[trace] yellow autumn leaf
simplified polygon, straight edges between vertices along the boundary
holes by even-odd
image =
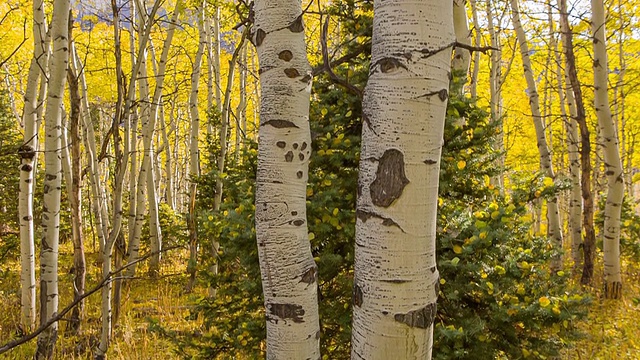
[[[554,180],[550,177],[545,177],[543,181],[544,186],[546,187],[550,187],[554,184]]]
[[[461,254],[462,252],[462,247],[458,245],[454,245],[453,248],[454,253],[457,254]]]
[[[333,212],[331,213],[335,216],[338,215],[339,211],[339,210],[338,208],[334,208]]]
[[[457,166],[460,171],[461,170],[465,168],[466,166],[466,161],[462,160],[457,163]]]
[[[539,297],[539,302],[540,306],[545,307],[549,306],[551,303],[550,299],[548,297],[544,296],[540,298]]]
[[[309,232],[311,233],[308,233],[308,237],[310,241],[311,240],[315,239],[315,234],[313,232]]]

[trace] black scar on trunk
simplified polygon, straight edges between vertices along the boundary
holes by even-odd
[[[304,322],[303,317],[305,313],[304,309],[300,305],[290,304],[286,304],[274,303],[268,305],[269,313],[281,319],[285,320],[290,319],[296,323],[300,323]],[[273,320],[277,322],[277,318]]]
[[[422,308],[415,310],[413,310],[405,314],[395,314],[394,319],[399,322],[403,323],[411,327],[415,327],[423,329],[427,329],[433,324],[436,314],[437,309],[436,303],[432,303]]]
[[[381,207],[387,208],[402,195],[404,189],[409,182],[405,174],[404,156],[403,153],[396,149],[387,149],[379,160],[378,166],[375,179],[370,186],[370,194],[374,205]]]

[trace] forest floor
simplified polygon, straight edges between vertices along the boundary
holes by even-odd
[[[166,256],[160,277],[152,280],[144,277],[132,281],[123,291],[123,305],[121,318],[115,329],[112,343],[107,358],[124,360],[179,359],[172,351],[172,344],[149,330],[150,318],[169,329],[178,330],[192,330],[201,324],[201,320],[188,320],[189,307],[200,293],[185,294],[184,289],[187,279],[185,272],[187,252],[176,251]],[[624,297],[622,301],[600,300],[600,290],[593,289],[594,299],[587,319],[578,325],[585,334],[579,341],[568,344],[561,358],[569,360],[605,360],[640,359],[640,263],[624,263]],[[60,334],[55,359],[91,359],[91,348],[96,346],[99,338],[100,320],[100,297],[98,292],[87,299],[85,319],[81,336],[68,336],[65,332],[65,321],[60,322]],[[11,260],[0,264],[0,346],[16,337],[20,311],[19,304],[19,261]],[[0,359],[31,359],[35,349],[35,339],[0,356]],[[73,276],[67,275],[60,278],[60,304],[62,308],[72,301],[71,282]],[[99,270],[95,263],[96,255],[88,254],[87,290],[91,288],[99,281]],[[65,244],[60,255],[60,274],[67,274],[72,264],[69,244]],[[596,285],[601,283],[601,271],[596,271]],[[139,267],[139,274],[144,274],[147,268],[143,265]],[[206,289],[199,289],[203,294]]]

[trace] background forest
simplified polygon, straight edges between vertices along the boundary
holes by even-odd
[[[142,0],[40,1],[7,0],[0,3],[0,335],[0,358],[110,359],[257,359],[266,357],[267,320],[256,230],[256,195],[262,109],[267,109],[260,84],[265,68],[258,64],[259,31],[254,31],[254,2],[215,0]],[[433,324],[433,359],[640,359],[640,197],[639,111],[640,39],[636,0],[604,1],[603,26],[598,26],[597,1],[545,0],[452,0],[456,41],[446,108],[437,203],[437,312]],[[309,121],[311,139],[306,202],[306,220],[316,276],[322,359],[348,359],[351,353],[353,308],[359,297],[354,282],[357,211],[358,179],[363,129],[368,120],[363,114],[363,93],[370,76],[374,2],[365,0],[302,1],[309,74],[285,74],[312,82]]]

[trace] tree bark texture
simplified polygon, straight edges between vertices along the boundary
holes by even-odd
[[[69,56],[68,31],[68,20],[70,5],[69,0],[55,0],[54,5],[51,31],[53,42],[53,51],[50,59],[47,101],[45,115],[45,171],[42,220],[42,236],[40,258],[40,318],[41,324],[45,322],[56,314],[58,310],[58,253],[62,170],[61,165],[61,112],[63,104],[64,89]],[[52,359],[58,331],[58,324],[54,323],[38,336],[36,355],[36,359]]]
[[[267,322],[267,360],[320,359],[319,342],[320,331],[317,298],[317,267],[312,257],[308,235],[306,211],[306,191],[311,144],[309,121],[309,113],[311,82],[311,68],[307,59],[301,0],[257,0],[255,4],[255,23],[252,37],[258,53],[261,71],[262,100],[260,110],[259,144],[255,202],[256,206],[255,222]]]
[[[607,178],[607,193],[604,216],[603,246],[604,254],[604,293],[606,298],[617,299],[622,298],[622,284],[620,262],[620,228],[622,203],[624,196],[624,175],[620,156],[618,136],[611,112],[608,94],[608,62],[606,44],[605,10],[603,0],[591,0],[592,12],[592,25],[594,56],[594,96],[595,108],[601,135],[603,142],[605,174]]]
[[[449,1],[386,1],[375,1],[370,75],[363,97],[363,131],[356,211],[356,244],[354,273],[352,359],[430,359],[433,345],[433,330],[439,286],[439,275],[436,265],[436,222],[439,173],[445,115],[448,95],[452,48],[455,41],[453,22],[453,3]]]

